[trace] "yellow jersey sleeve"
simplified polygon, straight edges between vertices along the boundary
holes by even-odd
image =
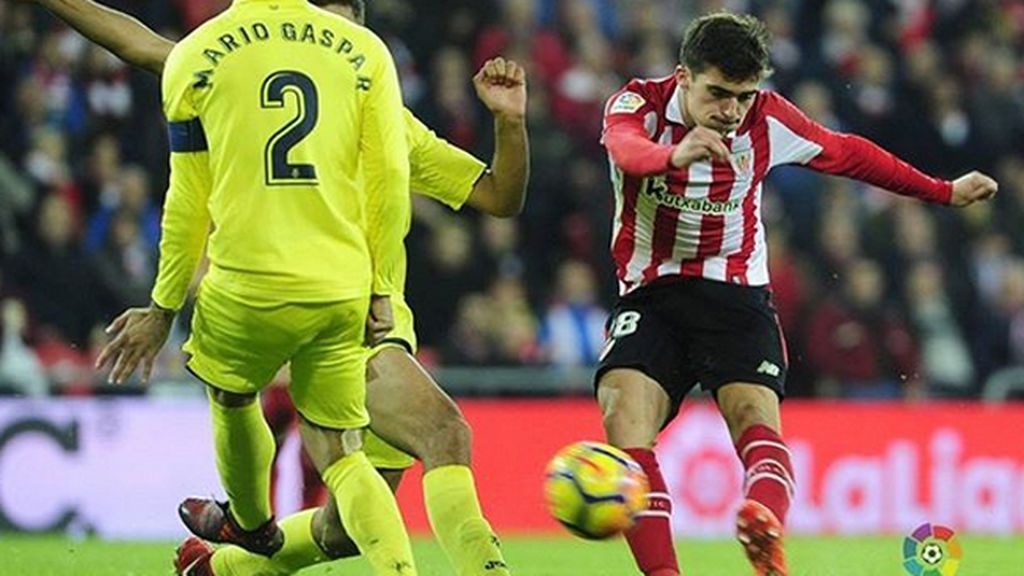
[[[467,152],[439,137],[405,108],[404,115],[409,144],[410,184],[411,191],[437,200],[456,210],[460,209],[468,199],[476,183],[487,168],[486,164]]]
[[[187,78],[182,78],[182,71],[172,53],[167,62],[162,86],[165,114],[168,120],[168,133],[171,153],[170,162],[170,181],[163,209],[158,275],[152,292],[152,300],[159,306],[178,311],[185,301],[188,289],[203,253],[210,225],[208,201],[212,185],[206,137],[200,120],[187,90]]]
[[[367,199],[366,233],[373,266],[372,292],[383,296],[404,291],[404,272],[405,254],[403,241],[411,222],[411,207],[409,195],[409,176],[408,145],[402,113],[403,109],[397,72],[391,56],[383,42],[378,39],[372,51],[377,54],[373,59],[378,65],[373,72],[372,92],[367,100],[361,144]]]

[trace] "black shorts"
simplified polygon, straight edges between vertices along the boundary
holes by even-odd
[[[669,419],[674,418],[684,397],[696,385],[714,394],[720,386],[736,382],[762,384],[783,397],[787,365],[786,349],[776,312],[771,302],[771,292],[767,288],[736,285],[701,279],[685,279],[642,287],[619,299],[609,320],[608,337],[595,377],[595,389],[605,371],[616,368],[635,368],[657,381],[673,401]]]

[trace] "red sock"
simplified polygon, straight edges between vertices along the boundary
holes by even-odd
[[[745,496],[762,504],[771,510],[780,522],[784,524],[795,485],[789,451],[780,435],[766,425],[754,425],[745,430],[736,445],[736,449],[745,469]]]
[[[637,461],[647,475],[650,487],[647,502],[647,511],[639,513],[635,525],[625,535],[639,569],[647,576],[676,576],[680,573],[673,544],[670,525],[671,501],[654,452],[648,449],[638,448],[631,448],[623,450]]]

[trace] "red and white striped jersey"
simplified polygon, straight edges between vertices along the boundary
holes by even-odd
[[[700,161],[680,170],[669,165],[672,149],[686,134],[675,77],[633,80],[610,98],[605,108],[603,142],[608,152],[616,201],[611,248],[622,295],[660,278],[702,277],[711,280],[757,286],[769,284],[766,238],[761,213],[763,180],[771,168],[786,164],[802,164],[817,171],[851,177],[903,195],[948,204],[952,190],[951,182],[928,176],[873,143],[859,136],[833,132],[809,119],[783,96],[771,91],[760,91],[740,126],[724,140],[731,153],[728,161]]]

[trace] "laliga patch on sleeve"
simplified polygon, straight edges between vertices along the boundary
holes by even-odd
[[[640,109],[645,103],[645,99],[637,93],[627,91],[622,93],[614,100],[609,108],[608,114],[625,113],[633,113]]]

